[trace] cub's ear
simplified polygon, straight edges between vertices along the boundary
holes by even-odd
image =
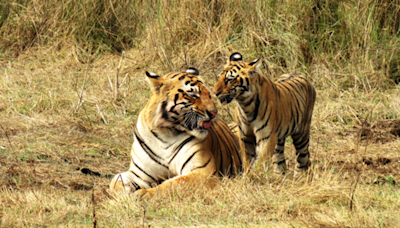
[[[152,90],[158,92],[159,90],[163,84],[163,78],[154,73],[146,71],[147,80]]]
[[[262,59],[260,58],[258,58],[249,63],[250,67],[251,65],[250,71],[253,71],[257,73],[260,73],[260,69],[262,65]]]
[[[232,53],[229,59],[230,62],[235,61],[242,61],[242,56],[239,52],[236,52]]]
[[[193,67],[189,67],[191,68],[187,68],[185,72],[187,73],[191,73],[190,74],[198,76],[199,75],[199,71],[195,68]]]

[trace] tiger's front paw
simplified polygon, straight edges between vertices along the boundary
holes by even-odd
[[[151,189],[140,189],[136,191],[132,194],[136,197],[139,198],[152,198],[150,197],[154,196],[154,191]]]
[[[136,190],[134,189],[136,188],[132,188],[132,186],[120,180],[116,180],[118,181],[113,181],[110,185],[110,190],[111,192],[120,193],[131,193]]]
[[[285,174],[287,169],[285,161],[280,161],[282,162],[274,163],[273,164],[273,170],[275,174],[280,175],[282,174],[283,175]]]

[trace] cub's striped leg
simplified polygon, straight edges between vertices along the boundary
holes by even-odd
[[[277,136],[274,130],[268,137],[265,137],[261,139],[257,139],[256,147],[256,151],[259,151],[257,155],[255,163],[253,166],[256,170],[259,170],[264,167],[267,163],[272,157],[274,153],[277,142]]]
[[[309,128],[304,130],[301,134],[296,134],[292,135],[293,142],[296,149],[296,160],[297,162],[295,168],[295,176],[299,175],[302,172],[307,171],[309,167],[311,164],[310,160],[310,156],[308,148],[309,148],[309,143],[310,133]]]
[[[245,158],[244,163],[245,173],[248,173],[252,167],[255,163],[256,155],[255,139],[253,136],[253,139],[246,137],[241,137],[241,140],[240,149],[245,151],[242,153],[244,158]]]
[[[285,174],[286,172],[286,166],[284,154],[285,138],[281,139],[278,139],[277,145],[275,149],[274,154],[272,158],[273,168],[275,173],[278,174]]]
[[[245,140],[245,137],[242,137],[242,134],[238,124],[232,124],[232,123],[228,125],[228,126],[234,135],[239,139],[240,139],[239,147],[241,151],[242,164],[244,172],[244,173],[248,173],[250,171],[253,160],[255,156],[255,140],[253,136],[253,142],[248,142],[250,141]],[[246,145],[246,143],[251,145]]]

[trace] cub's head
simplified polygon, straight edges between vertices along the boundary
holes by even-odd
[[[230,57],[223,71],[220,73],[218,81],[214,88],[214,93],[222,104],[227,104],[239,96],[245,96],[249,93],[251,93],[251,84],[254,78],[258,75],[262,60],[259,58],[249,63],[243,62],[241,53],[235,52]]]
[[[199,138],[203,138],[207,136],[207,130],[211,125],[211,121],[217,114],[217,109],[212,100],[209,92],[198,75],[199,71],[194,68],[188,68],[184,73],[170,73],[164,76],[159,76],[154,73],[146,72],[147,79],[153,91],[149,101],[143,111],[149,112],[148,117],[152,117],[153,128],[174,128],[180,131],[185,131],[189,134]]]

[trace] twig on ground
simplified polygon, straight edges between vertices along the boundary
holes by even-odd
[[[114,86],[114,102],[117,101],[119,93],[119,83],[118,79],[119,77],[119,73],[121,66],[122,60],[124,56],[125,51],[123,51],[121,55],[120,62],[119,60],[119,65],[118,65],[115,77]]]
[[[0,126],[2,129],[7,139],[10,146],[12,152],[14,153],[14,152],[11,142],[7,133],[3,126],[0,124]]]
[[[83,98],[83,91],[85,87],[87,80],[87,76],[89,65],[90,64],[89,61],[89,56],[88,59],[87,65],[84,76],[84,80],[80,94],[78,94],[79,98],[78,105],[75,111],[75,113],[77,113],[82,105],[83,105],[84,101],[82,98]]]
[[[91,195],[92,197],[93,213],[93,227],[96,228],[97,224],[97,221],[95,207],[95,199],[94,194],[95,184],[94,182],[92,191]]]
[[[145,218],[146,210],[145,206],[143,206],[143,212],[142,223],[142,227],[144,228],[145,226],[144,227],[145,222]]]
[[[106,125],[108,125],[108,123],[103,114],[103,113],[100,108],[98,104],[96,102],[95,106],[96,105],[98,112],[101,117]]]

